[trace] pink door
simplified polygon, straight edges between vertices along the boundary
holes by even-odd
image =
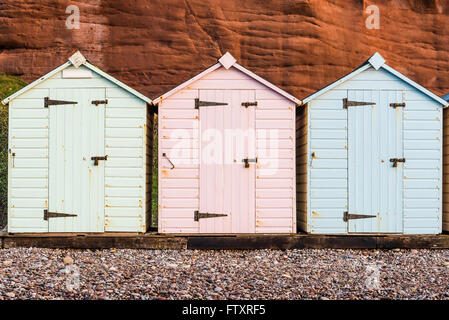
[[[198,105],[200,124],[200,192],[199,211],[195,217],[200,225],[200,233],[255,233],[255,185],[256,163],[255,124],[255,90],[200,90]]]

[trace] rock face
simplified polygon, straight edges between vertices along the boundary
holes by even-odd
[[[0,72],[17,75],[28,81],[36,79],[64,62],[78,48],[94,64],[152,98],[187,80],[215,62],[227,50],[236,57],[239,63],[298,97],[302,98],[351,71],[378,50],[386,59],[388,64],[412,79],[440,95],[449,93],[449,0],[391,0],[379,5],[380,29],[367,29],[366,22],[372,12],[366,12],[369,6],[382,1],[350,0],[215,0],[211,1],[199,0],[93,0],[87,1],[65,0],[0,0]],[[80,8],[80,29],[66,28],[66,19],[71,15],[65,11],[70,4]]]

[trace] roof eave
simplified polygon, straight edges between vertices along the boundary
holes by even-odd
[[[293,101],[296,105],[301,105],[302,101],[293,96],[252,72],[237,63],[235,63],[231,66],[234,67],[238,70],[244,73],[273,90],[287,99]],[[152,101],[155,105],[166,99],[176,93],[187,87],[187,86],[200,79],[217,69],[224,66],[219,62],[209,68],[200,73],[194,77],[171,90],[155,99]]]
[[[151,99],[142,94],[136,90],[132,88],[115,78],[103,71],[99,68],[93,65],[88,62],[87,62],[83,64],[93,71],[97,73],[113,83],[134,95],[149,104],[152,104],[153,102]]]
[[[386,64],[385,64],[381,67],[399,78],[421,92],[446,107],[449,105],[449,102],[443,99],[429,90],[420,85],[394,69]]]
[[[370,68],[372,64],[368,63],[366,63],[361,66],[345,76],[317,91],[311,95],[303,99],[303,103],[304,105],[312,100],[313,100],[320,96],[336,87],[342,83],[345,82],[350,79],[362,72]]]
[[[349,80],[360,73],[372,67],[372,64],[367,61],[367,62],[349,74],[343,77],[320,90],[309,96],[303,99],[303,105],[317,98],[327,92],[331,90],[344,82]],[[390,73],[399,78],[419,91],[446,107],[449,105],[449,101],[446,101],[422,86],[407,77],[384,63],[384,64],[378,68],[383,68]]]
[[[195,76],[179,85],[162,95],[153,100],[153,104],[157,105],[159,103],[163,100],[169,97],[185,88],[189,85],[203,77],[222,66],[221,63],[218,62]]]
[[[9,104],[9,102],[46,80],[61,71],[72,65],[73,64],[69,61],[43,76],[26,86],[20,90],[1,101],[2,104],[7,105]],[[83,65],[102,76],[127,91],[149,104],[152,104],[152,100],[118,80],[103,71],[102,70],[86,61]]]
[[[302,105],[303,102],[299,99],[295,97],[266,80],[249,70],[245,68],[237,63],[236,63],[232,66],[234,67],[240,71],[246,74],[276,92],[281,95],[285,98],[292,101],[293,102],[298,105]]]
[[[62,65],[36,80],[26,86],[20,90],[9,96],[0,102],[5,105],[8,105],[10,101],[11,101],[29,90],[33,88],[37,85],[51,77],[57,73],[71,65],[71,62],[68,61]]]

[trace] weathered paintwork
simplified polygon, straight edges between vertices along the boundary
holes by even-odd
[[[301,230],[311,233],[323,234],[370,233],[436,234],[442,233],[442,104],[433,97],[383,68],[377,70],[370,66],[344,80],[337,82],[333,88],[309,100],[305,99],[307,111],[307,129],[303,131],[302,139],[306,144],[305,153],[308,165],[298,162],[299,175],[306,176],[307,192],[301,194],[303,209],[298,211],[298,219]],[[343,108],[343,98],[355,101],[376,103],[371,105]],[[375,215],[371,218],[343,221],[344,211],[350,214]],[[389,158],[405,158],[406,162],[394,167]],[[405,107],[392,108],[389,103],[406,103]]]
[[[92,66],[81,65],[78,69],[66,64],[9,100],[9,164],[8,233],[49,232],[145,232],[150,208],[146,200],[149,193],[147,163],[152,141],[147,133],[152,131],[147,124],[148,113],[147,102],[124,85]],[[76,217],[52,218],[44,221],[44,209],[54,212],[76,214]],[[74,104],[43,107],[45,98],[79,102]],[[108,155],[107,161],[100,161],[96,167],[90,157]],[[92,100],[106,100],[107,104],[93,105]]]
[[[294,127],[296,102],[291,100],[288,95],[280,93],[239,65],[234,64],[235,60],[230,57],[229,61],[223,61],[223,65],[218,64],[191,80],[179,90],[155,100],[159,106],[159,233],[203,233],[208,234],[225,233],[296,233],[295,165]],[[239,131],[247,132],[247,137],[242,140],[242,153],[238,153],[235,149],[217,148],[220,159],[230,159],[230,161],[210,163],[208,151],[211,147],[210,132],[218,132],[218,137],[224,137],[228,131],[235,133]],[[194,212],[197,210],[210,213],[225,214],[228,216],[194,220]],[[195,108],[195,98],[207,101],[229,103],[225,106],[215,106]],[[247,169],[242,161],[245,157],[258,159],[258,163],[251,163]],[[243,107],[241,102],[257,102],[257,106]]]

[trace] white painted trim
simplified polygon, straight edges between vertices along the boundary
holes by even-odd
[[[34,87],[61,71],[72,65],[73,64],[69,61],[64,64],[43,76],[10,96],[1,101],[5,106],[11,101]],[[88,62],[87,62],[82,65],[84,65],[96,73],[100,75],[110,81],[144,101],[150,104],[152,103],[152,100],[121,82]]]
[[[443,96],[442,99],[447,100],[445,101],[449,101],[449,94],[447,94]]]
[[[232,66],[244,73],[258,81],[289,100],[293,101],[296,104],[301,105],[302,101],[291,95],[290,94],[271,83],[252,72],[237,63],[236,63]]]
[[[295,104],[300,105],[303,103],[298,99],[264,79],[245,68],[237,63],[235,63],[231,66],[242,72],[276,92],[289,100],[293,101]],[[194,82],[200,79],[210,73],[223,66],[219,61],[218,63],[209,68],[187,81],[183,83],[175,88],[153,100],[153,103],[156,104],[185,88]]]
[[[221,67],[221,63],[216,63],[216,64],[210,67],[194,77],[187,81],[179,85],[173,89],[153,100],[153,103],[156,104],[160,103],[161,101],[178,92],[194,82],[205,76],[211,72]]]
[[[374,66],[368,61],[363,65],[352,72],[327,86],[322,89],[303,99],[303,104],[305,104],[327,92],[339,85],[355,76],[360,73]],[[399,78],[419,91],[426,95],[435,100],[439,103],[446,107],[449,105],[449,102],[441,98],[422,86],[418,84],[399,72],[384,63],[379,68],[383,68],[387,71]],[[375,54],[373,57],[377,56]]]
[[[445,106],[449,106],[449,102],[446,101],[438,96],[427,89],[418,84],[404,75],[392,68],[385,64],[381,67],[383,68],[391,73],[404,81],[418,90],[432,98],[438,102]]]
[[[57,68],[31,83],[15,93],[6,98],[2,101],[1,100],[2,104],[6,105],[12,100],[29,90],[59,72],[63,70],[69,66],[72,65],[71,62],[66,62],[66,63]]]
[[[93,71],[107,79],[127,91],[144,101],[150,104],[152,103],[152,100],[135,90],[108,74],[97,67],[93,65],[86,61],[85,66],[87,67]]]
[[[320,96],[346,81],[366,70],[370,68],[372,64],[365,64],[352,72],[327,86],[322,89],[303,99],[303,105],[304,105]]]

